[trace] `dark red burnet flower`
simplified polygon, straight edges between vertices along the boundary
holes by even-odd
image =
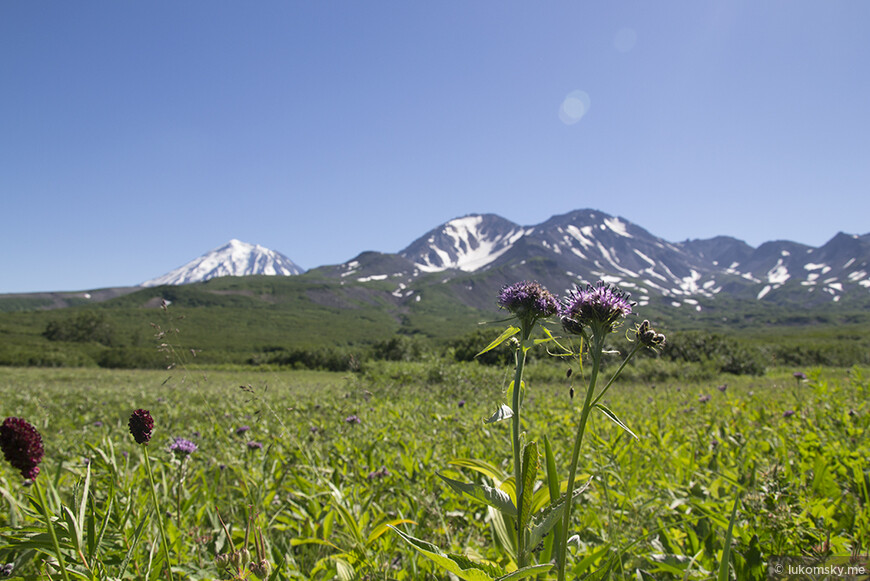
[[[42,461],[44,451],[41,436],[37,430],[23,418],[10,417],[5,419],[0,429],[0,446],[6,459],[15,469],[19,470],[24,478],[30,480],[35,479],[39,472],[38,464]]]
[[[138,444],[147,444],[151,438],[151,434],[154,425],[154,421],[148,410],[142,409],[136,409],[131,415],[128,423],[130,432]]]

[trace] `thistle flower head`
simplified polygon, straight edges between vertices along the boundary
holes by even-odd
[[[498,302],[499,306],[514,314],[520,321],[531,326],[536,320],[554,315],[558,310],[558,303],[555,297],[539,283],[534,281],[523,281],[503,287],[499,295]]]
[[[346,417],[344,421],[349,424],[359,424],[361,423],[361,419],[356,415],[351,415]]]
[[[180,457],[184,457],[188,456],[197,450],[197,445],[194,443],[184,438],[176,437],[170,446],[169,450]]]
[[[128,424],[130,432],[138,444],[146,444],[150,441],[154,423],[153,419],[149,411],[144,409],[137,409],[131,415]]]
[[[658,332],[650,326],[649,320],[644,320],[643,322],[636,326],[635,333],[638,341],[642,344],[652,349],[659,349],[663,347],[666,341],[665,335]]]
[[[238,435],[242,435],[251,429],[250,426],[244,425],[243,425],[236,428],[235,433]]]
[[[563,303],[560,314],[563,327],[566,332],[573,334],[584,334],[584,329],[588,327],[595,334],[612,332],[619,324],[622,319],[631,313],[633,304],[628,299],[629,295],[617,288],[600,281],[595,286],[587,285],[585,289],[576,288]]]
[[[22,477],[28,480],[34,480],[40,471],[38,465],[42,460],[44,452],[41,436],[37,430],[23,418],[10,417],[5,419],[0,429],[0,447],[6,459],[13,467],[21,472]]]
[[[263,448],[263,444],[259,442],[253,440],[246,443],[247,447],[250,450],[258,450]]]

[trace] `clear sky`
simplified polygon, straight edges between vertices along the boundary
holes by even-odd
[[[730,235],[754,245],[778,238],[819,246],[839,232],[870,233],[870,2],[860,0],[442,1],[357,0],[222,2],[200,0],[51,2],[0,2],[0,292],[75,290],[134,285],[167,272],[234,238],[280,251],[304,268],[345,262],[365,250],[397,252],[440,223],[471,213],[495,213],[526,226],[575,209],[590,208],[621,216],[670,241]]]

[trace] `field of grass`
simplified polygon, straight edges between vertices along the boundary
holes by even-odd
[[[174,579],[254,578],[248,562],[266,579],[448,579],[447,574],[403,542],[387,524],[452,552],[510,567],[501,545],[507,537],[488,507],[452,491],[437,475],[494,485],[510,481],[509,422],[483,423],[504,399],[510,369],[434,360],[423,363],[380,362],[357,374],[298,371],[136,370],[3,368],[0,377],[2,415],[24,417],[41,432],[46,450],[38,481],[48,492],[48,507],[72,579],[166,579],[163,552],[141,448],[128,433],[127,421],[134,408],[148,408],[156,421],[149,449]],[[865,555],[870,541],[870,470],[867,465],[869,411],[867,369],[804,368],[809,380],[795,380],[792,367],[757,376],[725,376],[701,382],[646,380],[638,374],[609,391],[607,403],[640,439],[634,440],[602,415],[594,416],[580,462],[581,481],[591,483],[575,508],[569,568],[573,579],[604,569],[603,579],[712,579],[719,568],[732,506],[739,501],[729,556],[731,579],[767,579],[767,561],[776,555]],[[0,567],[9,563],[21,579],[47,579],[55,555],[31,487],[5,461],[0,469],[0,492],[5,509],[0,514]],[[548,436],[560,467],[567,464],[576,411],[563,370],[540,363],[528,369],[524,422],[529,440]],[[175,436],[193,440],[198,449],[185,459],[167,451]],[[536,502],[548,502],[547,486],[539,482]],[[536,556],[545,561],[550,549],[546,538]]]

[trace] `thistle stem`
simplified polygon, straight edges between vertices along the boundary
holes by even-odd
[[[69,581],[65,561],[62,554],[57,536],[49,514],[45,495],[37,479],[34,479],[33,482],[37,492],[45,521],[53,546],[64,581]]]
[[[144,455],[150,484],[152,499],[155,507],[155,511],[160,532],[166,566],[170,581],[172,581],[173,577],[171,569],[171,564],[169,552],[169,548],[159,504],[157,499],[156,488],[147,447],[143,447]]]
[[[591,347],[593,365],[587,390],[575,439],[569,471],[564,512],[560,538],[562,545],[559,549],[557,568],[559,581],[565,581],[565,575],[568,533],[573,505],[573,494],[579,454],[590,410],[592,409],[594,392],[600,368],[604,339],[604,333],[595,333]]]
[[[518,516],[522,506],[523,486],[520,441],[521,420],[520,410],[522,378],[527,351],[525,345],[531,331],[524,328],[522,332],[522,339],[516,353],[516,367],[513,390],[512,407],[512,444],[514,460],[514,469],[516,496]],[[519,530],[519,519],[518,517],[517,540],[517,565],[519,569],[526,565],[524,535],[525,531]]]

